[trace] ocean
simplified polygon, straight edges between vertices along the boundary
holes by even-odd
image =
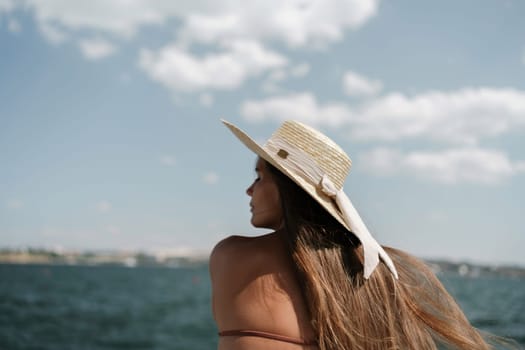
[[[40,349],[59,350],[88,349],[92,350],[113,349],[157,349],[161,350],[176,349],[187,350],[215,349],[217,344],[216,328],[211,316],[210,287],[207,265],[179,268],[153,267],[85,266],[20,265],[0,264],[0,350]],[[462,277],[458,275],[442,275],[441,279],[463,308],[467,316],[476,327],[494,334],[512,338],[525,347],[525,279],[502,277]]]

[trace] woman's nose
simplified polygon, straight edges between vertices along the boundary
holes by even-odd
[[[246,194],[251,197],[253,193],[253,186],[255,184],[250,185],[246,190]]]

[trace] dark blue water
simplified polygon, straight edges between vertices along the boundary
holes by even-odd
[[[206,267],[172,269],[162,268],[89,267],[0,265],[0,349],[12,350],[21,349],[101,349],[212,349],[216,347],[216,330],[210,314],[210,286]]]
[[[137,268],[109,267],[0,265],[0,350],[33,349],[47,349],[51,350],[70,349],[187,349],[192,350],[215,349],[217,342],[216,329],[211,316],[210,291],[207,267],[177,268]],[[515,279],[491,277],[465,278],[457,276],[439,276],[456,299],[475,326],[498,335],[511,337],[525,346],[525,279]]]
[[[477,277],[463,277],[456,275],[440,275],[440,279],[463,309],[467,317],[475,327],[493,334],[510,338],[519,343],[521,347],[525,347],[525,279],[493,276]]]

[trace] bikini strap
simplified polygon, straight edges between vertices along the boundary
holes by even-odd
[[[313,345],[317,345],[317,341],[309,341],[297,338],[285,336],[277,334],[267,332],[250,330],[229,330],[225,331],[222,331],[217,334],[220,336],[249,336],[260,337],[280,341],[301,345],[309,346]]]

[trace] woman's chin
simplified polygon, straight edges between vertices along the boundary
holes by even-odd
[[[263,221],[254,219],[252,217],[251,223],[253,227],[258,228],[268,229],[277,230],[279,227],[280,226],[273,223]]]

